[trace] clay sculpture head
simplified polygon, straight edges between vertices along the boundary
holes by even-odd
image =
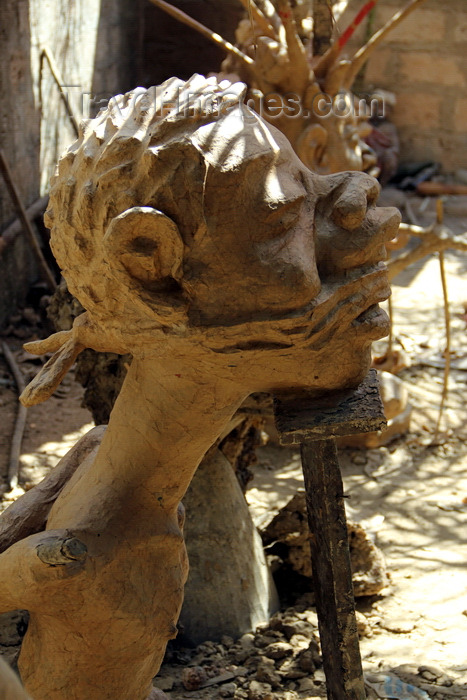
[[[387,318],[377,305],[390,294],[384,267],[385,242],[394,236],[400,219],[396,210],[375,208],[379,185],[370,176],[354,172],[321,177],[307,170],[284,136],[241,102],[245,86],[194,76],[186,83],[172,78],[160,86],[113,97],[106,109],[83,127],[81,135],[60,160],[52,185],[47,222],[51,229],[51,246],[70,289],[86,309],[70,332],[57,334],[40,345],[40,351],[58,351],[22,398],[27,405],[48,397],[84,346],[143,357],[205,358],[248,382],[251,391],[299,388],[319,391],[357,384],[368,370],[370,342],[387,334]],[[38,343],[29,345],[32,352],[39,349]]]

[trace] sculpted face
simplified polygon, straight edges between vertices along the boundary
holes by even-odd
[[[248,134],[239,114],[230,114],[215,131],[210,125],[196,135],[196,144],[201,149],[208,147],[207,159],[229,140],[231,152],[244,146],[234,138],[236,133],[256,143],[254,158],[228,169],[209,167],[204,183],[207,232],[186,258],[184,282],[189,288],[193,312],[203,325],[236,323],[268,317],[275,320],[316,307],[330,291],[362,279],[356,316],[389,294],[384,274],[385,242],[393,237],[399,222],[397,210],[375,208],[379,187],[374,179],[364,174],[347,173],[324,177],[311,173],[296,156],[289,143],[280,132],[258,121]],[[375,290],[374,299],[363,294],[364,284],[370,275],[385,292]],[[382,314],[377,317],[385,328]]]
[[[249,131],[237,114],[232,113],[215,129],[209,125],[197,134],[196,145],[212,163],[204,182],[207,229],[203,237],[187,256],[184,283],[190,291],[192,319],[204,327],[212,349],[221,350],[221,344],[208,331],[210,327],[230,326],[243,329],[244,337],[226,345],[230,349],[244,349],[257,355],[253,372],[258,377],[268,375],[269,388],[292,387],[312,389],[337,388],[362,379],[370,364],[370,342],[388,333],[388,317],[377,305],[391,294],[383,262],[386,257],[385,242],[394,237],[400,218],[396,210],[375,207],[380,188],[374,179],[362,173],[344,173],[324,177],[311,173],[296,156],[289,143],[281,133],[259,121]],[[225,152],[227,142],[233,162],[232,167],[216,168],[218,151]],[[254,159],[245,157],[244,139],[248,139]],[[240,168],[232,155],[237,149],[243,153]]]
[[[185,84],[175,80],[149,90],[115,98],[115,104],[89,124],[82,138],[65,153],[51,191],[50,225],[53,249],[70,288],[87,310],[66,340],[70,358],[84,346],[160,359],[165,355],[186,362],[204,360],[248,384],[250,391],[302,388],[319,391],[353,385],[362,379],[369,366],[371,341],[388,334],[388,319],[377,305],[391,294],[384,269],[385,242],[394,237],[400,219],[397,210],[375,208],[378,186],[374,179],[362,173],[340,173],[324,177],[313,173],[302,164],[284,136],[237,100],[222,114],[181,115],[179,108],[162,119],[154,96],[161,89],[173,96],[175,88],[188,96],[222,94],[222,87],[199,76]],[[55,350],[62,340],[49,344]]]

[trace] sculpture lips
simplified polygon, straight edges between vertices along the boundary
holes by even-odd
[[[375,303],[370,306],[364,311],[355,319],[353,323],[358,325],[375,322],[379,323],[383,316],[386,317],[386,313],[380,308],[378,303]]]
[[[379,339],[387,335],[390,329],[390,322],[387,313],[380,307],[378,303],[373,303],[365,310],[352,322],[351,326],[360,332],[371,335],[373,340]]]
[[[360,266],[356,268],[351,268],[349,271],[353,277],[358,277],[362,278],[365,276],[370,274],[381,273],[385,275],[387,271],[386,262],[380,258],[382,257],[378,257],[374,260],[369,260],[364,266]]]
[[[371,331],[374,335],[374,340],[383,337],[389,332],[389,319],[385,311],[379,307],[379,303],[387,300],[391,293],[386,271],[386,266],[382,261],[373,265],[370,269],[362,270],[362,278],[367,277],[371,278],[373,288],[369,294],[365,309],[359,313],[353,321],[351,325],[361,331]]]

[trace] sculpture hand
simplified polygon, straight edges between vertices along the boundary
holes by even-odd
[[[63,579],[81,574],[87,555],[86,545],[66,530],[50,530],[33,535],[17,542],[0,555],[0,578],[3,582],[0,593],[0,613],[20,608],[34,610],[39,602],[43,607],[44,597],[52,596],[57,584],[60,585]]]

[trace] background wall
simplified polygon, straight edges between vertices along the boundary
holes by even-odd
[[[394,30],[375,52],[369,61],[364,72],[363,86],[366,91],[378,86],[396,93],[397,103],[394,113],[394,121],[398,127],[401,140],[401,161],[435,160],[441,163],[446,172],[467,166],[467,2],[463,0],[427,0]],[[372,30],[377,30],[398,10],[406,4],[406,0],[380,0],[376,7]],[[339,28],[345,27],[363,4],[365,0],[351,1],[351,11],[347,10],[339,22]],[[351,43],[354,48],[362,44],[368,26],[365,21]]]
[[[146,0],[140,0],[140,10],[139,59],[137,71],[138,84],[146,86],[158,84],[169,77],[175,76],[186,80],[195,72],[205,74],[219,69],[225,53],[210,41],[188,27],[180,23]],[[235,28],[244,14],[244,9],[239,0],[171,0],[172,4],[230,41],[234,41]]]
[[[58,157],[75,136],[47,63],[40,68],[40,53],[45,45],[52,53],[68,88],[70,103],[77,115],[81,117],[83,101],[86,107],[93,95],[102,93],[108,96],[133,86],[131,54],[128,50],[134,26],[130,14],[133,0],[0,0],[0,86],[2,97],[0,104],[0,145],[10,166],[24,204],[28,206],[46,191]],[[21,233],[11,246],[0,252],[0,326],[24,297],[29,283],[37,279],[37,270],[24,237]],[[4,183],[0,179],[0,228],[4,229],[16,216]]]

